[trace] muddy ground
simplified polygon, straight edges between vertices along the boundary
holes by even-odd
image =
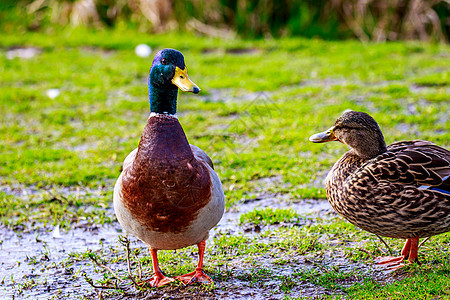
[[[101,287],[97,282],[104,273],[91,260],[79,257],[88,252],[97,252],[101,255],[121,258],[108,266],[113,270],[124,269],[128,267],[124,261],[125,250],[119,242],[119,236],[124,234],[119,224],[115,222],[103,226],[86,223],[78,223],[71,230],[61,230],[57,227],[35,230],[40,226],[33,224],[31,230],[24,227],[13,230],[1,227],[0,292],[5,299],[104,299],[194,299],[199,297],[209,299],[283,299],[287,297],[296,298],[320,298],[327,295],[344,295],[343,291],[335,288],[328,289],[305,280],[292,281],[292,275],[319,267],[333,269],[345,272],[354,272],[355,276],[343,279],[339,282],[340,286],[345,287],[369,278],[379,281],[394,280],[368,265],[349,261],[343,253],[324,251],[320,257],[291,254],[285,259],[286,263],[277,264],[273,254],[268,253],[258,257],[257,262],[249,263],[248,258],[242,261],[238,256],[222,265],[220,270],[214,270],[214,274],[210,274],[215,282],[214,286],[199,286],[184,287],[180,282],[163,288],[138,290],[130,282],[119,283],[120,289],[94,288],[85,278],[91,278],[94,286]],[[260,195],[254,198],[245,200],[233,209],[226,213],[217,227],[212,230],[210,237],[225,235],[256,235],[275,227],[267,226],[263,227],[247,225],[239,226],[240,215],[256,208],[269,207],[292,208],[300,214],[307,216],[302,222],[295,224],[278,224],[273,226],[303,226],[322,220],[326,220],[335,214],[326,200],[303,200],[292,203],[278,195]],[[143,243],[128,235],[132,249],[144,248]],[[194,262],[197,257],[197,251],[192,251],[191,256]],[[206,245],[212,248],[213,238],[210,238]],[[208,271],[208,253],[204,264]],[[145,249],[140,255],[144,256],[149,254]],[[109,208],[108,212],[113,218],[113,211]],[[144,278],[150,274],[143,274]]]

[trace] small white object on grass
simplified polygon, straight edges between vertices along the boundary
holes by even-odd
[[[49,98],[53,99],[60,95],[60,93],[59,89],[49,89],[46,92],[46,94]]]
[[[58,225],[56,226],[55,226],[53,231],[52,234],[53,238],[61,238],[59,225]]]
[[[152,51],[151,47],[145,44],[138,44],[140,45],[136,46],[135,51],[136,55],[140,57],[146,57],[150,56],[150,55]]]

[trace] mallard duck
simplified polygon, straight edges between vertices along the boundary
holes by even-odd
[[[150,114],[138,147],[127,156],[123,164],[123,169],[115,185],[113,198],[115,213],[120,224],[128,232],[134,235],[148,245],[152,258],[154,276],[147,281],[152,287],[158,287],[175,280],[162,274],[158,263],[157,250],[178,249],[197,244],[199,251],[199,261],[195,272],[176,277],[185,284],[213,282],[203,271],[203,257],[205,249],[205,242],[211,229],[219,222],[224,212],[224,194],[221,182],[213,167],[212,160],[200,148],[189,144],[176,115],[178,88],[186,92],[198,93],[200,90],[188,77],[183,55],[179,51],[172,49],[164,49],[157,53],[151,66],[148,83],[149,89]]]
[[[315,143],[338,141],[352,147],[333,166],[326,179],[326,195],[333,208],[342,216],[357,227],[380,236],[407,239],[399,257],[384,257],[376,259],[377,263],[392,271],[402,266],[402,261],[408,257],[410,264],[418,260],[418,238],[426,238],[450,231],[450,151],[436,145],[428,141],[417,140],[413,141],[402,141],[386,146],[382,132],[374,119],[364,112],[347,111],[340,116],[332,127],[326,131],[312,135],[309,140]]]

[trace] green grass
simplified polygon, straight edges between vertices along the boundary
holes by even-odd
[[[353,41],[329,42],[296,38],[275,40],[226,40],[178,34],[148,35],[133,32],[72,30],[49,33],[2,34],[0,41],[0,154],[0,223],[18,231],[56,225],[68,230],[77,223],[102,224],[116,222],[112,210],[112,189],[126,155],[136,147],[148,116],[148,106],[146,80],[152,58],[138,58],[133,51],[138,43],[148,43],[155,50],[167,47],[177,48],[184,53],[190,77],[203,91],[198,95],[179,93],[178,116],[190,142],[202,148],[211,156],[224,186],[227,210],[244,205],[244,200],[272,195],[290,204],[301,198],[325,198],[322,182],[326,171],[348,149],[340,143],[312,144],[307,140],[310,135],[328,128],[345,109],[361,110],[369,113],[379,122],[388,143],[404,139],[426,139],[448,148],[450,144],[449,90],[450,80],[449,46],[418,43],[363,44]],[[380,244],[373,236],[336,217],[314,218],[303,226],[290,226],[302,216],[289,209],[259,208],[239,216],[241,224],[265,225],[265,230],[247,235],[218,233],[211,237],[212,243],[207,249],[207,270],[217,282],[224,284],[233,280],[246,280],[261,289],[263,279],[274,278],[276,287],[267,288],[268,293],[282,292],[287,296],[305,281],[328,289],[335,298],[344,293],[348,298],[395,299],[404,291],[416,299],[448,298],[449,273],[448,254],[450,239],[449,233],[435,237],[421,248],[422,266],[409,268],[405,279],[386,283],[360,279],[361,274],[322,264],[335,261],[332,255],[340,255],[350,263],[371,265],[375,256],[383,255]],[[192,271],[196,264],[195,247],[175,251],[161,251],[160,258],[164,270],[173,276]],[[8,59],[6,53],[11,46],[37,46],[42,53],[30,59]],[[100,252],[108,265],[119,265],[122,276],[126,277],[124,251],[121,247]],[[65,263],[74,268],[74,274],[90,260],[87,254],[74,253]],[[152,272],[148,254],[139,253],[145,272]],[[24,293],[39,283],[29,280],[20,282],[20,288]],[[396,255],[401,250],[402,240],[387,240]],[[61,94],[53,100],[46,96],[46,90],[59,87]],[[304,257],[315,260],[313,268],[301,268]],[[86,275],[100,274],[110,281],[106,271],[98,268]],[[296,269],[288,275],[278,275],[278,270]],[[247,49],[241,54],[233,54],[233,49]],[[350,286],[341,285],[346,280],[351,282]]]
[[[264,209],[256,209],[252,211],[245,213],[241,214],[239,222],[241,225],[249,223],[256,225],[268,225],[279,224],[280,222],[287,223],[293,222],[297,220],[299,216],[295,210],[291,209],[274,209],[269,207]]]
[[[429,299],[450,299],[450,282],[448,278],[449,272],[448,259],[446,265],[431,268],[415,267],[410,272],[410,276],[399,282],[388,285],[382,285],[370,281],[363,284],[357,284],[347,289],[351,299]]]

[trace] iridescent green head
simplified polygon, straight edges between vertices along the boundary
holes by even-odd
[[[182,53],[173,49],[163,49],[156,54],[151,67],[148,82],[150,108],[151,112],[174,115],[176,114],[177,96],[178,88],[186,92],[192,92],[196,94],[200,91],[197,85],[190,80],[187,75],[187,70]]]

